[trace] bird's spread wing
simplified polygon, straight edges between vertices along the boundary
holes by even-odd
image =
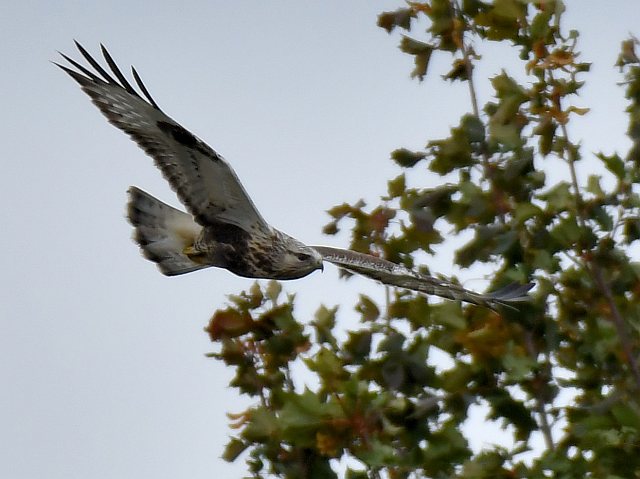
[[[323,246],[311,246],[322,255],[323,259],[349,271],[375,279],[385,284],[454,300],[458,300],[488,307],[494,309],[499,305],[512,307],[513,303],[527,302],[531,299],[526,293],[533,287],[533,283],[522,285],[514,283],[494,292],[483,294],[468,290],[450,281],[422,274],[390,261],[366,254],[348,250]]]
[[[141,94],[136,91],[119,69],[103,45],[102,52],[111,73],[101,66],[81,45],[76,42],[78,49],[90,66],[84,66],[65,55],[60,54],[77,70],[57,64],[77,82],[111,123],[125,132],[154,159],[157,166],[198,223],[205,226],[222,222],[235,225],[249,232],[256,229],[268,230],[269,228],[243,187],[235,173],[225,160],[211,148],[161,111],[147,90],[136,70],[132,66],[132,73]]]

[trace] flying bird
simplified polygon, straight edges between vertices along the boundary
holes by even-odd
[[[59,53],[72,67],[55,63],[73,78],[112,124],[126,133],[153,159],[187,211],[181,211],[166,204],[135,186],[129,187],[128,218],[135,230],[134,238],[146,258],[156,263],[160,271],[167,276],[179,275],[208,267],[220,267],[247,278],[286,280],[301,278],[323,267],[323,262],[327,261],[349,271],[369,277],[388,285],[493,308],[529,300],[527,293],[533,284],[512,284],[492,293],[482,294],[470,291],[448,280],[432,277],[378,257],[353,251],[324,246],[309,246],[269,225],[261,215],[231,167],[220,154],[163,112],[152,97],[135,68],[130,67],[139,92],[128,81],[104,46],[100,48],[110,73],[78,43],[74,42],[89,66],[83,65],[64,54]]]

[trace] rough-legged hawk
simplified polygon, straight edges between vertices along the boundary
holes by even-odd
[[[367,276],[386,284],[451,299],[492,307],[527,301],[527,292],[533,285],[510,285],[498,291],[486,294],[475,293],[449,281],[425,275],[380,258],[352,251],[323,246],[308,246],[269,225],[260,214],[229,164],[215,151],[164,113],[151,96],[133,66],[132,73],[140,93],[128,82],[104,46],[102,52],[111,73],[103,67],[76,41],[77,48],[91,67],[86,67],[65,55],[61,54],[76,70],[60,65],[82,88],[111,123],[126,133],[151,156],[189,213],[175,209],[135,187],[129,189],[128,217],[135,229],[135,238],[145,257],[156,263],[163,275],[178,275],[213,266],[223,268],[243,277],[283,280],[301,278],[322,267],[325,260],[347,270]]]

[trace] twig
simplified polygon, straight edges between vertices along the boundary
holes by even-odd
[[[465,42],[464,33],[462,31],[460,38],[460,49],[463,55],[470,97],[473,113],[476,118],[480,119],[480,113],[475,84],[473,78],[473,67],[469,50]],[[482,158],[485,178],[491,178],[491,171],[489,167],[490,163],[485,141],[483,139],[482,146]],[[457,1],[453,1],[455,15],[460,15],[460,8]]]

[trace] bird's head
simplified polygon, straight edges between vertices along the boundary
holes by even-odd
[[[283,269],[290,275],[289,279],[299,278],[307,275],[317,269],[323,270],[323,259],[319,252],[312,248],[292,238],[292,241],[288,245],[289,247],[286,251],[282,260]]]

